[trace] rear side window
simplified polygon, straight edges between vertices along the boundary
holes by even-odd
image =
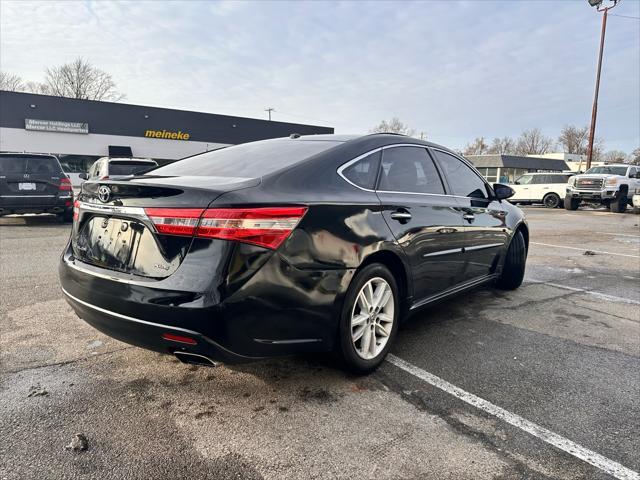
[[[311,140],[274,139],[237,145],[201,154],[152,170],[149,175],[186,176],[215,176],[245,178],[257,178],[287,167],[291,166],[319,153],[341,144],[342,142]]]
[[[153,163],[147,162],[117,162],[109,162],[109,175],[131,175],[151,169],[155,166]]]
[[[2,155],[0,158],[0,174],[5,175],[10,175],[14,174],[21,175],[27,174],[56,176],[62,173],[60,165],[55,157],[37,156],[30,157],[28,156],[8,156]]]
[[[362,188],[370,189],[374,188],[379,167],[381,151],[372,153],[352,164],[343,170],[342,171],[342,175],[354,184]]]
[[[452,155],[437,150],[433,150],[434,154],[443,170],[449,184],[453,191],[452,193],[457,196],[488,199],[488,193],[485,182],[467,165],[461,160]]]
[[[434,164],[424,147],[396,147],[383,150],[382,166],[378,190],[383,191],[439,194],[444,194],[444,187]]]

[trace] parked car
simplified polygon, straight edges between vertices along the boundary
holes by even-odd
[[[526,204],[542,203],[546,208],[556,208],[562,206],[562,200],[566,193],[566,187],[568,180],[575,174],[569,173],[527,173],[518,178],[510,187],[515,191],[514,195],[510,198],[511,203]]]
[[[634,194],[632,198],[633,213],[636,214],[640,214],[640,194]]]
[[[136,158],[117,158],[103,157],[95,161],[87,174],[80,174],[79,177],[84,180],[107,179],[113,179],[136,174],[152,169],[158,165],[156,161],[150,159]]]
[[[505,201],[514,191],[506,185],[489,185],[470,163],[452,151],[438,145],[399,135],[376,134],[356,137],[324,135],[267,140],[243,144],[194,156],[134,177],[86,182],[76,203],[72,235],[60,261],[59,274],[65,297],[78,315],[99,330],[128,343],[174,355],[185,362],[207,364],[219,361],[231,362],[304,352],[337,351],[349,369],[362,373],[376,369],[387,353],[403,317],[429,304],[489,282],[503,289],[516,289],[523,281],[529,234],[521,209]]]
[[[73,193],[70,179],[65,175],[57,158],[52,155],[17,153],[0,153],[0,216],[12,214],[43,213],[49,213],[56,214],[61,220],[71,222],[73,213]]]
[[[594,203],[606,206],[614,213],[623,213],[631,202],[633,195],[640,192],[640,167],[624,164],[611,164],[589,168],[584,174],[573,176],[566,189],[564,205],[567,210],[577,210],[582,202]]]

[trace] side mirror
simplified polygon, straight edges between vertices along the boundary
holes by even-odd
[[[88,178],[88,177],[87,173],[80,173],[79,176],[80,179],[87,180]]]
[[[512,188],[508,186],[503,184],[496,183],[492,185],[495,195],[495,199],[500,200],[507,199],[513,196],[515,192]]]

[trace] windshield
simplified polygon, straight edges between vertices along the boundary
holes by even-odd
[[[0,156],[0,174],[7,175],[22,175],[26,174],[54,176],[61,174],[61,168],[56,158],[43,156],[3,156]]]
[[[155,167],[157,164],[149,162],[138,162],[132,161],[126,162],[117,162],[109,162],[109,176],[127,175],[131,175],[143,172],[150,169]]]
[[[533,178],[533,176],[531,175],[526,175],[519,177],[515,182],[515,184],[521,185],[525,185],[530,184]]]
[[[248,178],[257,178],[292,165],[333,147],[341,143],[332,141],[312,141],[281,139],[275,139],[248,143],[232,146],[201,154],[155,169],[148,174],[152,175],[183,176],[214,176]]]
[[[608,166],[600,166],[591,168],[584,173],[589,174],[608,174],[619,175],[623,176],[626,175],[627,167],[623,166]]]

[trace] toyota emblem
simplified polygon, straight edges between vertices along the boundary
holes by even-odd
[[[98,197],[101,202],[106,203],[109,201],[111,194],[111,190],[108,186],[104,185],[103,185],[99,187],[98,192]]]

